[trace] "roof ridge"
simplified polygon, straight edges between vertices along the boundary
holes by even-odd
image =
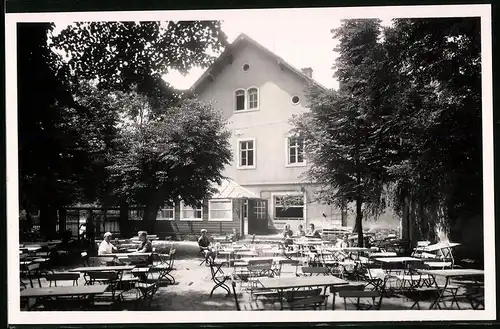
[[[267,53],[277,59],[279,64],[284,66],[297,75],[307,81],[316,85],[325,90],[329,89],[318,82],[314,79],[306,75],[299,69],[290,64],[280,56],[275,53],[252,38],[246,34],[242,32],[229,44],[209,68],[207,68],[201,76],[195,81],[190,90],[194,91],[210,74],[215,65],[225,56],[231,52],[239,43],[243,41],[247,41],[263,51]]]

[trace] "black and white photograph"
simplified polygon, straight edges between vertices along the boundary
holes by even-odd
[[[180,11],[6,14],[8,281],[9,319],[10,324],[60,323],[283,322],[494,320],[496,315],[495,282],[491,9],[489,5],[426,6]]]

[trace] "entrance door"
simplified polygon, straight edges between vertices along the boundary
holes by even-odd
[[[249,199],[248,202],[248,230],[249,234],[268,234],[268,221],[267,204],[267,200],[255,199]]]

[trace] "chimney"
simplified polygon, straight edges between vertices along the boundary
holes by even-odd
[[[303,68],[301,69],[303,74],[312,79],[313,69],[310,67],[306,67],[308,68]]]

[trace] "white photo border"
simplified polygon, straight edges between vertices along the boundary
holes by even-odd
[[[492,65],[491,4],[475,5],[397,6],[278,9],[165,11],[120,12],[38,13],[6,13],[6,126],[7,206],[7,243],[11,246],[19,245],[18,196],[17,91],[16,25],[20,22],[56,22],[69,23],[76,21],[165,20],[230,20],[255,17],[258,21],[270,18],[275,20],[304,19],[323,19],[327,17],[352,18],[382,18],[463,17],[481,17],[482,85],[483,178],[484,230],[485,309],[483,310],[456,310],[430,311],[426,310],[365,312],[361,318],[358,312],[318,312],[310,311],[278,312],[261,312],[257,317],[247,312],[225,311],[212,312],[200,311],[168,311],[168,317],[159,312],[23,312],[15,305],[20,305],[19,290],[19,256],[16,248],[8,248],[8,306],[8,324],[40,324],[44,323],[63,324],[148,323],[190,323],[231,322],[247,323],[254,322],[310,322],[312,318],[316,322],[342,322],[397,321],[457,321],[496,320],[495,251],[494,202]]]

